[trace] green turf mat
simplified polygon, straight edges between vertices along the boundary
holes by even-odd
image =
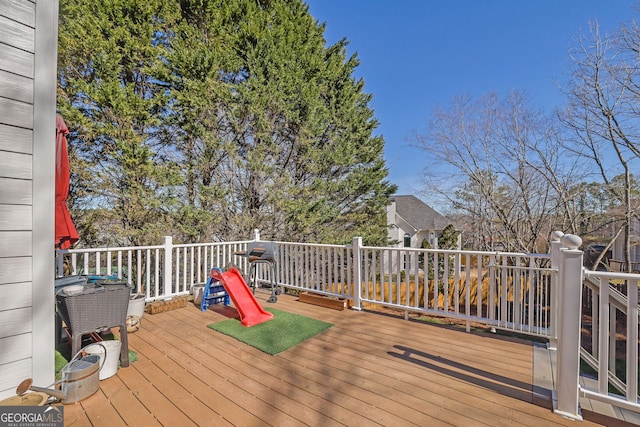
[[[274,314],[274,318],[266,322],[250,327],[243,326],[238,319],[230,319],[208,325],[209,328],[216,330],[254,347],[266,353],[273,355],[286,350],[308,339],[333,326],[332,324],[307,317],[270,308],[265,309]]]

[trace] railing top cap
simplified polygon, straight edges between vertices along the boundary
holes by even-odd
[[[567,248],[572,250],[576,249],[580,247],[582,243],[582,239],[579,236],[570,234],[564,234],[561,238],[560,240],[563,246]]]
[[[551,235],[551,240],[554,241],[560,241],[564,233],[558,230],[554,231],[553,231]]]

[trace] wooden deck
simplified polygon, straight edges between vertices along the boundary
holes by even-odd
[[[274,307],[331,322],[335,326],[299,345],[275,356],[271,356],[208,328],[208,324],[236,315],[235,309],[216,306],[204,313],[193,305],[156,315],[144,314],[140,331],[129,335],[130,349],[137,352],[138,360],[101,383],[97,393],[81,402],[64,406],[66,426],[187,426],[191,425],[234,426],[333,426],[397,426],[556,425],[581,426],[609,424],[606,419],[571,421],[554,414],[548,401],[541,403],[532,393],[532,347],[531,342],[484,333],[473,333],[373,312],[338,311],[298,302],[295,296],[281,295]],[[266,306],[266,293],[259,292],[258,298]]]

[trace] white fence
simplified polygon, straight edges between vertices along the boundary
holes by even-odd
[[[518,332],[555,338],[553,313],[556,274],[550,267],[550,257],[546,255],[528,255],[516,253],[492,253],[402,248],[365,247],[357,237],[350,246],[307,244],[278,242],[278,258],[276,264],[276,280],[283,287],[352,300],[354,308],[359,309],[371,304],[431,315],[451,317]],[[268,282],[267,277],[263,276],[258,279]],[[261,274],[269,274],[265,268]]]
[[[638,286],[640,279],[640,274],[630,274],[586,271],[583,289],[583,316],[582,329],[588,334],[581,342],[581,359],[589,365],[597,382],[597,389],[591,390],[581,386],[581,392],[583,396],[603,401],[632,410],[637,411],[638,397],[638,327],[639,323],[638,296]]]
[[[276,281],[282,287],[348,299],[353,299],[356,294],[355,287],[357,274],[354,268],[355,261],[353,248],[349,246],[282,242],[278,242],[277,258],[275,263]],[[267,282],[268,269],[264,265],[258,275],[260,280]]]
[[[555,273],[550,267],[550,257],[546,255],[529,255],[517,253],[455,251],[363,246],[360,238],[355,238],[351,246],[277,242],[275,280],[281,287],[352,300],[354,308],[359,309],[368,304],[379,305],[432,315],[452,317],[528,334],[555,338],[553,315]],[[162,245],[141,247],[78,249],[58,252],[58,275],[86,275],[111,276],[127,280],[136,292],[145,294],[147,301],[169,298],[190,293],[192,285],[205,283],[211,268],[234,265],[249,273],[245,252],[249,241],[172,245],[172,237],[165,237]],[[257,264],[257,278],[259,282],[270,282],[270,269],[264,264]]]
[[[492,327],[551,338],[555,337],[555,323],[552,315],[555,305],[556,271],[550,269],[550,256],[516,253],[437,250],[397,248],[361,247],[358,251],[361,255],[361,302],[381,305],[416,312],[465,320],[468,326],[470,322],[481,323]]]
[[[379,305],[416,313],[454,318],[465,321],[468,329],[472,322],[510,331],[544,337],[557,346],[558,382],[556,412],[579,419],[578,395],[608,402],[638,412],[638,282],[640,275],[585,271],[582,266],[583,253],[576,248],[582,243],[578,237],[555,232],[550,255],[363,246],[360,238],[354,238],[351,245],[329,245],[277,242],[274,280],[284,288],[315,293],[351,300],[354,309],[366,308],[370,305]],[[127,280],[136,292],[145,294],[148,301],[188,294],[192,285],[206,282],[211,268],[233,265],[248,273],[249,265],[245,254],[249,241],[173,245],[171,237],[165,237],[162,245],[145,247],[78,249],[58,252],[58,275],[110,275]],[[597,391],[578,386],[580,356],[594,371],[599,383]],[[271,271],[266,264],[257,264],[257,281],[271,282]],[[624,367],[616,357],[616,348],[626,348]],[[590,339],[581,341],[580,333],[585,330],[590,331]],[[620,316],[624,316],[624,332],[620,328]]]
[[[246,251],[248,241],[195,244],[185,244],[173,245],[171,237],[165,237],[162,245],[137,247],[75,249],[64,251],[57,251],[57,276],[73,275],[104,276],[126,280],[136,293],[144,294],[147,301],[170,298],[179,295],[189,294],[192,284],[205,283],[212,267],[226,267],[232,264],[246,271],[247,265],[246,257],[235,255]]]

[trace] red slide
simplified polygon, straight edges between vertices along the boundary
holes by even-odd
[[[216,270],[211,270],[212,277],[222,283],[226,291],[229,295],[240,315],[241,324],[247,327],[254,326],[272,319],[273,314],[264,310],[260,305],[251,291],[238,269],[232,267],[227,271],[222,273]]]

